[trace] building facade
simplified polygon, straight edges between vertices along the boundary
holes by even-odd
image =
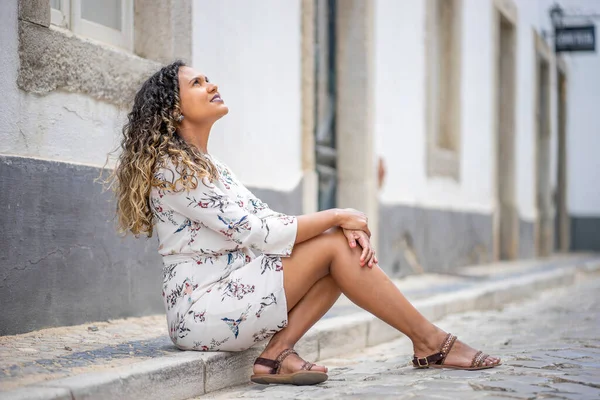
[[[457,266],[547,255],[559,251],[600,249],[600,162],[594,151],[600,147],[599,125],[600,61],[599,53],[555,55],[549,13],[552,0],[257,0],[253,2],[193,0],[10,0],[3,3],[0,18],[0,89],[4,95],[0,107],[0,196],[5,212],[1,214],[0,301],[7,305],[0,318],[0,334],[24,332],[42,327],[160,312],[160,260],[156,254],[156,239],[120,238],[114,230],[114,203],[96,180],[109,152],[117,147],[127,107],[140,82],[161,65],[179,57],[217,82],[231,113],[214,126],[208,149],[230,166],[245,184],[274,208],[295,215],[332,207],[353,207],[368,213],[382,267],[394,277],[423,272],[448,272]],[[566,14],[600,14],[600,5],[593,0],[562,0]]]

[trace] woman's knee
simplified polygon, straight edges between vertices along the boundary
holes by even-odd
[[[329,241],[328,245],[329,245],[334,255],[347,254],[346,252],[356,256],[359,259],[361,252],[360,246],[358,244],[353,249],[350,245],[348,238],[344,234],[343,229],[338,227],[334,227],[325,232],[324,235],[326,235]]]
[[[328,244],[332,246],[336,246],[337,247],[342,245],[345,241],[347,245],[347,241],[345,237],[342,229],[338,227],[333,227],[326,231],[322,234],[325,239],[329,242]]]

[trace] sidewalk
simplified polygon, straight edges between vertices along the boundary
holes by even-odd
[[[47,329],[20,335],[0,337],[0,399],[103,399],[107,398],[184,399],[247,382],[253,361],[264,344],[242,353],[215,353],[181,352],[174,347],[166,334],[166,323],[163,315],[90,323],[85,325]],[[525,261],[461,268],[448,275],[429,274],[409,277],[396,282],[398,286],[420,311],[433,321],[450,314],[463,311],[491,309],[528,297],[532,292],[572,284],[579,278],[600,271],[600,255],[570,255],[541,260]],[[348,352],[396,339],[401,335],[390,327],[342,298],[328,314],[298,343],[297,350],[307,359],[313,361],[342,355]]]
[[[413,352],[412,342],[406,337],[319,362],[329,368],[329,381],[310,387],[245,384],[204,395],[195,399],[229,400],[236,399],[320,400],[354,399],[397,400],[431,399],[440,400],[485,400],[546,399],[579,400],[600,399],[600,338],[597,331],[600,326],[600,273],[570,286],[546,290],[535,294],[532,298],[507,305],[498,310],[474,311],[449,315],[437,322],[444,330],[457,334],[460,340],[479,350],[502,359],[502,367],[476,371],[414,369],[411,364]]]

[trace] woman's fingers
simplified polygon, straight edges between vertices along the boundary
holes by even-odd
[[[350,235],[352,236],[348,237],[349,246],[352,248],[356,247],[356,240],[354,236],[355,235]]]
[[[370,268],[372,268],[374,264],[375,251],[374,250],[371,245],[370,247],[369,245],[369,254],[366,260],[366,265]]]
[[[362,248],[362,251],[360,259],[360,265],[363,266],[367,265],[372,268],[373,262],[372,262],[374,255],[374,251],[366,234],[366,233],[362,231],[358,233],[359,240],[358,238],[359,243]]]
[[[366,232],[361,230],[353,230],[343,229],[343,232],[346,237],[351,248],[354,248],[358,244],[362,249],[360,257],[360,262],[361,267],[367,266],[371,268],[379,263],[375,255],[375,252],[371,244]]]
[[[372,249],[372,257],[369,263],[369,267],[371,268],[376,265],[378,264],[374,249]]]
[[[365,261],[368,261],[368,258],[367,258],[370,246],[370,244],[363,231],[362,234],[358,234],[359,238],[358,241],[362,249],[362,252],[360,258],[360,265],[364,267]]]
[[[344,229],[343,228],[343,233],[347,239],[348,241],[349,246],[352,248],[356,247],[357,243],[358,236],[355,231]]]
[[[365,233],[368,237],[369,239],[371,236],[371,232],[368,226],[366,224],[365,227],[366,227],[364,231]]]

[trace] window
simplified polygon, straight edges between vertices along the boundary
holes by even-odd
[[[461,82],[460,71],[460,60],[461,56],[460,45],[460,20],[461,0],[428,0],[427,17],[427,77],[427,103],[428,171],[429,175],[449,176],[458,179],[460,152],[460,86]]]
[[[69,14],[70,16],[69,7],[69,0],[50,0],[51,14],[51,24],[59,26],[65,28],[69,28]]]
[[[131,51],[133,50],[133,0],[50,0],[51,12],[51,23],[71,30],[76,34],[98,40]]]

